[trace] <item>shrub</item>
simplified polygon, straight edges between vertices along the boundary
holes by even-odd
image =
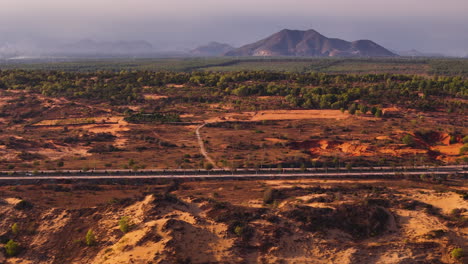
[[[6,243],[5,248],[6,254],[9,256],[16,256],[19,252],[19,244],[12,240],[10,240]]]
[[[244,227],[240,226],[236,226],[234,230],[234,232],[237,236],[241,237],[243,235],[244,231]]]
[[[17,235],[19,232],[19,225],[16,223],[15,223],[11,226],[11,230],[14,235]]]
[[[460,155],[465,155],[463,154],[468,153],[468,143],[466,144],[462,147],[460,149]]]
[[[264,204],[272,204],[277,199],[280,194],[278,190],[269,188],[264,192],[263,200]]]
[[[359,111],[360,109],[361,113],[366,114],[369,110],[368,106],[361,104],[359,106]]]
[[[355,105],[353,103],[348,109],[348,113],[352,115],[353,115],[356,113],[356,109],[357,110]]]
[[[237,236],[242,238],[243,239],[248,240],[253,234],[254,230],[250,227],[247,225],[241,223],[234,228],[234,232]]]
[[[414,140],[413,136],[409,135],[405,135],[402,139],[402,142],[407,145],[410,146],[414,145]]]
[[[119,228],[123,233],[127,233],[129,231],[130,227],[130,221],[129,217],[125,216],[121,217],[121,218],[118,223],[119,223]]]
[[[214,166],[212,165],[214,164],[208,163],[207,162],[204,166],[205,169],[208,170],[212,170]]]
[[[91,230],[93,229],[89,229],[85,237],[85,242],[87,246],[92,246],[96,245],[96,238],[93,231]]]
[[[268,189],[264,192],[263,200],[264,204],[268,204],[272,202],[273,202],[273,189],[270,188]]]
[[[449,143],[452,144],[453,144],[457,143],[457,139],[456,136],[452,136],[454,135],[450,136],[450,140]]]
[[[21,153],[17,155],[18,158],[24,161],[30,161],[36,159],[40,159],[44,157],[38,154],[35,154],[24,151],[21,152]]]
[[[438,230],[433,230],[429,232],[425,235],[426,238],[431,239],[439,238],[445,235],[446,233],[447,232],[441,229],[436,229]]]
[[[88,153],[101,153],[116,152],[121,151],[123,150],[111,144],[100,144],[93,146],[89,151],[88,149]]]
[[[465,254],[462,248],[456,248],[451,251],[451,256],[455,259],[461,259]]]
[[[463,136],[462,142],[464,143],[468,143],[468,135],[464,137]]]
[[[461,195],[463,200],[468,200],[468,192],[466,193],[464,193]]]
[[[151,123],[155,122],[159,123],[176,122],[180,122],[181,120],[179,115],[175,113],[135,113],[137,114],[132,114],[124,118],[124,120],[130,123]]]
[[[24,210],[31,209],[33,207],[32,203],[29,202],[25,200],[22,200],[18,202],[14,207],[15,209],[20,210]]]
[[[377,109],[374,115],[376,115],[374,116],[378,118],[382,117],[383,113],[381,109]]]

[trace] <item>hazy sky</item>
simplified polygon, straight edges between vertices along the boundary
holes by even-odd
[[[263,38],[283,28],[298,29],[314,29],[329,37],[338,37],[348,40],[371,39],[390,49],[399,50],[408,50],[413,48],[423,51],[448,53],[454,55],[468,55],[468,0],[280,0],[110,0],[0,0],[0,43],[20,43],[24,46],[34,46],[39,45],[43,47],[89,38],[100,40],[147,40],[155,46],[165,49],[188,48],[214,40],[225,42],[238,46]]]

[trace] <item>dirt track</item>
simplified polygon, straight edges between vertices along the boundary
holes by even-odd
[[[200,146],[200,151],[207,161],[212,164],[214,168],[219,168],[214,161],[208,154],[204,145],[204,143],[200,133],[200,129],[206,125],[206,123],[197,127],[196,132],[196,134],[199,146]]]

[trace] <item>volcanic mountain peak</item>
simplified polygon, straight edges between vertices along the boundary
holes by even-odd
[[[313,29],[305,31],[285,29],[259,41],[228,52],[224,55],[231,56],[293,56],[316,57],[338,56],[339,57],[389,57],[397,55],[370,40],[359,40],[351,42],[334,38],[328,38]]]

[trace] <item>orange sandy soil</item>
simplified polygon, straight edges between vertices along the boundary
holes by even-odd
[[[206,120],[204,122],[208,123],[230,121],[252,121],[275,120],[295,120],[318,119],[334,119],[338,120],[347,118],[349,115],[338,110],[268,110],[264,111],[252,112],[232,113],[228,114],[218,117]]]
[[[210,126],[203,128],[202,133],[208,142],[207,146],[211,155],[217,160],[227,160],[232,163],[234,156],[244,156],[247,149],[251,160],[273,163],[293,157],[300,157],[305,160],[312,159],[322,159],[328,157],[338,157],[344,162],[350,162],[357,158],[366,158],[370,160],[389,159],[402,159],[408,161],[420,161],[422,157],[439,160],[445,163],[452,163],[462,158],[458,151],[462,146],[461,137],[456,138],[457,142],[450,145],[450,134],[435,130],[428,141],[412,133],[419,122],[406,123],[397,119],[374,119],[361,116],[350,116],[337,111],[323,111],[323,115],[318,115],[320,111],[304,112],[309,114],[310,120],[299,114],[287,115],[288,111],[272,111],[264,113],[260,112],[254,115],[240,114],[229,116],[221,119],[210,119],[209,122],[217,122],[218,125]],[[416,143],[414,146],[406,146],[401,139],[408,134],[412,135]],[[247,125],[256,117],[265,119],[255,125]],[[221,125],[227,121],[237,121],[237,125]],[[276,120],[275,118],[289,118],[291,120]],[[244,145],[255,146],[250,149]],[[463,135],[467,129],[461,129]],[[396,120],[401,123],[395,126]],[[247,122],[243,126],[242,122]]]
[[[155,94],[144,94],[144,98],[147,100],[157,100],[161,99],[168,98],[168,96],[159,95]]]
[[[362,180],[265,180],[259,181],[216,181],[149,184],[144,186],[81,184],[20,186],[0,186],[0,237],[17,241],[22,249],[17,257],[7,258],[0,250],[0,260],[4,263],[177,263],[183,261],[190,263],[418,263],[463,263],[464,259],[456,260],[450,256],[451,249],[458,247],[466,248],[468,236],[467,215],[468,201],[462,199],[461,193],[468,192],[466,182],[455,180],[435,185],[429,182],[412,181]],[[85,246],[84,237],[89,228],[96,234],[97,243],[91,247]],[[126,234],[119,229],[119,219],[124,216],[128,217],[131,226]],[[264,204],[264,198],[269,189],[275,189],[275,203]],[[354,210],[366,210],[365,213],[346,215],[345,207]],[[13,234],[10,227],[17,222],[20,232]],[[315,211],[320,212],[303,219],[299,216]],[[386,217],[374,218],[370,212],[378,212]],[[22,200],[31,203],[32,207],[21,207]],[[347,226],[359,225],[361,232]],[[333,218],[320,219],[331,213]],[[381,224],[379,231],[370,231]]]
[[[276,110],[240,111],[239,106],[219,103],[173,105],[183,122],[210,123],[200,131],[208,153],[216,162],[219,167],[256,166],[260,164],[272,166],[298,159],[328,162],[339,157],[341,164],[364,160],[372,165],[383,160],[395,163],[456,163],[467,157],[459,155],[461,140],[468,132],[459,119],[442,112],[421,113],[389,106],[385,108],[386,112],[398,112],[401,117],[376,118],[370,115],[353,116],[338,110]],[[31,101],[30,105],[16,105],[9,116],[0,118],[0,170],[82,169],[86,168],[109,169],[129,168],[132,159],[137,162],[135,169],[142,168],[202,168],[206,162],[201,155],[195,131],[198,125],[146,124],[130,124],[124,121],[123,109],[130,108],[139,111],[142,105],[122,106],[96,105],[82,101],[73,102],[63,98],[49,98],[42,95],[33,95],[23,91],[1,91],[0,107],[17,102],[20,95]],[[406,134],[415,135],[416,130],[433,129],[430,142],[416,136],[417,146],[403,146],[401,139]],[[25,119],[23,123],[12,122],[12,116],[17,113],[30,114],[40,110],[40,115]],[[95,141],[85,139],[94,137],[100,133],[107,133],[115,136],[106,141]],[[282,97],[263,97],[258,99],[262,108],[271,100],[275,100],[276,106]],[[118,151],[98,153],[90,151],[98,146],[105,150],[113,146]],[[163,98],[158,94],[147,94],[149,100],[158,100]],[[452,133],[457,133],[456,143],[449,144]],[[63,167],[56,166],[61,162],[65,163]]]

